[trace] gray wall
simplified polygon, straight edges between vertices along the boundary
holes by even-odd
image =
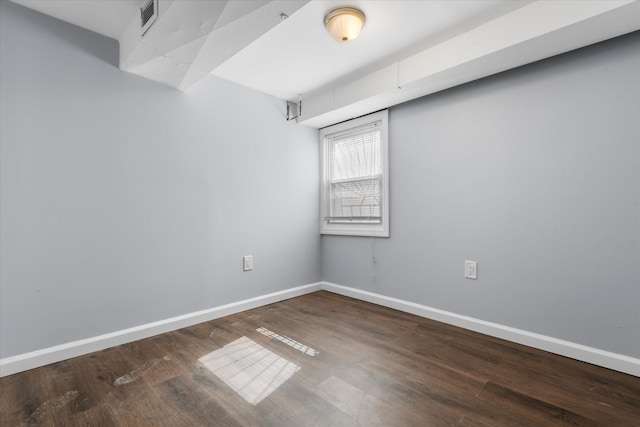
[[[636,33],[401,105],[390,109],[391,238],[385,239],[322,236],[323,279],[329,281],[638,358],[640,355],[640,35]],[[478,260],[478,281],[463,279],[464,260]]]
[[[390,109],[391,186],[391,239],[323,236],[321,254],[318,230],[318,167],[316,131],[285,122],[282,102],[212,77],[184,94],[117,70],[117,42],[0,0],[0,357],[6,357],[244,299],[322,279],[640,358],[640,34],[633,34]],[[479,281],[462,278],[464,259],[479,261]],[[242,274],[240,257],[251,252],[255,257],[255,271]]]
[[[117,42],[0,0],[1,196],[0,357],[5,357],[196,311],[320,280],[320,238],[318,232],[318,171],[317,132],[285,121],[283,102],[242,87],[212,78],[183,93],[117,70]],[[242,273],[242,255],[254,254],[255,271]]]

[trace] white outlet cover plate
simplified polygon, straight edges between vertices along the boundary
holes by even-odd
[[[251,271],[253,268],[253,255],[243,256],[243,271]]]
[[[475,261],[465,261],[465,278],[473,279],[477,279],[477,262]]]

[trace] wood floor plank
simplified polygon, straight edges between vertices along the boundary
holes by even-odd
[[[323,291],[298,297],[0,379],[0,425],[127,426],[257,426],[263,427],[336,426],[354,427],[461,426],[638,426],[640,418],[640,379],[492,337]],[[202,357],[221,357],[226,354],[222,367],[236,369],[247,387],[271,392],[255,402],[231,388],[225,373],[201,362]],[[278,381],[270,368],[285,365],[294,370]],[[250,352],[235,351],[233,346],[249,345]],[[269,389],[270,380],[280,385]],[[252,352],[262,355],[252,361]]]
[[[159,345],[153,338],[148,338],[123,345],[121,348],[126,358],[136,365],[136,370],[133,371],[137,379],[141,379],[152,385],[162,382],[180,375],[185,372],[184,366],[178,361],[173,358],[171,352],[166,350],[163,346]]]
[[[45,366],[25,372],[0,379],[0,425],[19,426],[27,426],[53,423],[51,399],[54,397],[51,388],[51,382],[48,376],[49,368]]]
[[[565,425],[596,426],[600,424],[584,416],[542,400],[537,399],[531,396],[497,384],[489,382],[483,390],[479,399],[480,405],[476,413],[483,417],[491,415],[498,424],[507,425],[554,426]],[[489,401],[490,402],[491,412],[485,409]],[[508,414],[512,416],[508,418],[504,416]]]
[[[298,426],[319,427],[337,426],[352,427],[358,426],[357,421],[347,414],[323,398],[308,387],[297,382],[291,381],[283,385],[281,392],[272,394],[269,399],[289,414],[296,421]]]
[[[180,376],[168,380],[155,386],[162,401],[171,408],[176,415],[178,425],[207,425],[225,427],[243,427],[235,418],[233,414],[229,414],[218,402],[205,392],[186,376]]]
[[[103,405],[100,405],[72,415],[61,425],[81,426],[85,427],[100,426],[117,426],[121,424],[112,411],[107,407]]]
[[[519,393],[525,393],[534,398],[583,414],[587,417],[603,423],[612,423],[618,425],[636,422],[640,417],[640,382],[637,378],[613,371],[603,370],[603,375],[593,375],[594,366],[555,355],[549,355],[536,361],[519,359],[503,361],[492,376],[491,381]],[[567,369],[573,375],[566,375]],[[634,419],[630,420],[629,413]]]

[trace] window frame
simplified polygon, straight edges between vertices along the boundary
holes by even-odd
[[[389,237],[389,172],[388,139],[388,109],[319,129],[320,159],[320,234],[335,235],[381,237]],[[377,223],[331,223],[325,219],[330,216],[330,184],[329,180],[330,172],[330,153],[329,138],[338,133],[346,133],[351,130],[355,131],[359,128],[379,121],[381,124],[380,128],[381,136],[382,162],[382,172],[381,187],[382,202],[380,208],[381,221]]]

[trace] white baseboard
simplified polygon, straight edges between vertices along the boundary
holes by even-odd
[[[361,300],[460,327],[564,356],[621,372],[640,377],[640,359],[618,354],[547,336],[522,330],[453,313],[422,305],[357,289],[322,281],[322,289],[331,292]]]
[[[0,359],[0,377],[2,377],[57,362],[123,344],[190,326],[240,312],[316,291],[321,289],[321,282],[297,287],[217,307],[159,321],[98,336],[6,358]]]
[[[221,306],[98,336],[6,358],[0,359],[0,377],[24,371],[115,346],[146,338],[222,317],[320,290],[324,290],[460,327],[600,366],[640,377],[640,359],[630,357],[510,327],[473,318],[402,300],[357,289],[326,282],[319,282],[269,294]]]

